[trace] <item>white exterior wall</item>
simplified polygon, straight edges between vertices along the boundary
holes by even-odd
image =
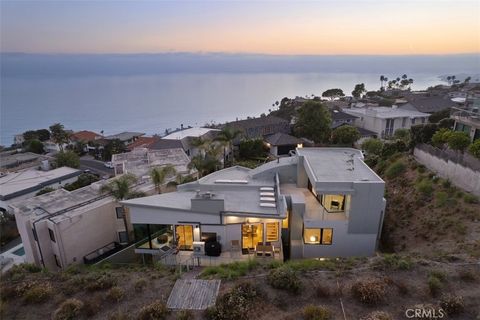
[[[360,118],[355,120],[355,125],[362,128],[375,132],[380,139],[382,136],[382,132],[384,132],[386,127],[386,123],[387,119],[382,118],[378,118],[372,115],[368,115],[354,114]],[[422,124],[422,118],[424,117],[420,117],[414,118],[416,123],[412,124],[412,119],[408,117],[405,121],[405,126],[403,126],[403,121],[404,117],[394,118],[393,134],[397,129],[410,129],[412,125]],[[424,123],[428,122],[425,118]]]

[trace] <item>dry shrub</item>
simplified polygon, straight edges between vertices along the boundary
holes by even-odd
[[[380,280],[374,279],[366,279],[364,280],[360,280],[354,283],[351,288],[351,291],[354,297],[360,302],[365,304],[374,305],[384,301],[386,293],[386,287],[385,282]]]
[[[331,294],[331,291],[329,287],[319,284],[317,284],[314,288],[316,297],[321,298],[329,298]]]
[[[120,287],[116,286],[109,289],[106,295],[106,298],[114,302],[118,302],[123,299],[123,298],[125,295],[125,290]]]
[[[459,277],[462,281],[467,282],[474,282],[477,280],[477,276],[476,275],[473,271],[469,270],[461,270],[459,273]]]
[[[143,291],[143,290],[147,285],[147,280],[145,278],[141,278],[135,281],[134,287],[135,291],[139,292]]]
[[[54,312],[53,316],[53,320],[70,320],[74,319],[79,316],[84,304],[83,303],[83,302],[77,299],[71,298],[73,299],[68,299],[63,302]]]
[[[91,317],[95,315],[100,311],[102,303],[101,297],[99,295],[95,295],[95,296],[87,298],[84,302],[83,311],[87,317]]]
[[[228,292],[219,297],[216,302],[215,306],[208,308],[206,314],[207,319],[214,320],[245,320],[249,319],[249,313],[256,299],[260,298],[260,293],[257,287],[248,282],[237,285]]]
[[[116,279],[110,274],[102,274],[98,275],[94,274],[96,275],[90,275],[85,279],[86,284],[85,289],[89,291],[103,290],[106,289],[113,287],[116,283]]]
[[[130,318],[127,313],[126,313],[122,311],[118,311],[111,313],[108,318],[110,320],[126,320],[130,319]]]
[[[447,295],[443,295],[440,301],[440,305],[441,307],[449,316],[459,314],[463,312],[465,307],[464,301],[462,296],[455,295],[449,294],[445,294]]]
[[[321,306],[309,305],[305,307],[304,308],[302,314],[304,320],[327,320],[332,319],[332,315],[330,311],[325,307]]]
[[[361,318],[361,320],[393,320],[393,318],[389,313],[382,311],[374,311]]]
[[[23,292],[23,296],[25,304],[26,303],[39,303],[47,301],[52,296],[54,291],[52,285],[48,282],[44,283],[34,283],[27,289]]]
[[[158,300],[157,300],[152,303],[141,308],[141,309],[138,316],[138,320],[161,320],[166,319],[170,312],[167,307],[162,301]]]
[[[182,310],[178,312],[176,318],[178,320],[189,320],[194,319],[194,315],[192,311],[190,310]]]
[[[301,290],[302,284],[301,286],[301,281],[294,270],[288,267],[279,267],[281,268],[272,269],[269,273],[267,279],[268,283],[274,288],[288,291],[292,293],[297,293]]]

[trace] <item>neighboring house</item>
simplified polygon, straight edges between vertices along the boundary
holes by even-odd
[[[332,123],[331,124],[331,128],[334,129],[344,124],[347,124],[353,126],[355,121],[358,117],[339,110],[332,110],[330,111]]]
[[[0,176],[0,200],[10,203],[16,201],[24,200],[35,196],[37,192],[47,187],[57,189],[63,187],[66,183],[70,183],[76,181],[78,176],[82,173],[81,171],[67,167],[61,167],[59,168],[47,171],[43,171],[32,168],[17,172],[4,174]]]
[[[140,137],[135,141],[127,146],[127,150],[131,151],[137,148],[148,148],[154,143],[158,140],[160,140],[160,137],[156,136],[150,137],[141,136],[143,137]]]
[[[200,138],[204,140],[212,140],[215,138],[219,131],[218,129],[207,128],[197,127],[191,127],[179,130],[169,134],[161,139],[164,140],[175,140],[180,141],[186,153],[190,158],[196,155],[200,152],[200,149],[192,143],[192,140],[196,138]],[[153,144],[153,148],[161,146],[162,142],[158,142],[157,144]],[[169,145],[172,142],[168,142]]]
[[[57,270],[65,268],[72,264],[94,263],[122,248],[133,239],[132,230],[128,222],[128,215],[118,203],[109,195],[100,193],[100,187],[106,181],[102,181],[70,192],[63,189],[25,200],[15,202],[10,204],[11,211],[15,214],[16,223],[24,246],[26,262],[35,264],[51,270]],[[153,193],[154,186],[147,182],[141,181],[137,187],[138,191]]]
[[[276,156],[284,155],[288,155],[291,150],[295,150],[297,148],[302,148],[304,141],[296,137],[283,133],[277,133],[272,135],[265,137],[264,141],[269,149],[271,155]]]
[[[111,140],[119,140],[125,144],[127,146],[135,141],[140,137],[144,136],[145,134],[146,133],[134,132],[123,132],[121,133],[107,136],[102,139],[104,139],[108,141]]]
[[[401,128],[408,129],[413,125],[426,123],[428,120],[429,114],[416,111],[398,108],[394,106],[395,107],[383,107],[361,108],[344,109],[343,111],[349,114],[356,116],[357,118],[355,122],[356,127],[366,129],[376,133],[377,137],[384,138],[392,137],[396,130]]]
[[[271,135],[277,133],[282,133],[289,134],[291,130],[290,126],[289,121],[278,117],[272,116],[263,116],[265,117],[251,118],[227,123],[223,126],[233,128],[239,130],[243,133],[242,138],[251,139],[263,139],[264,136]]]
[[[128,174],[133,174],[138,177],[148,176],[152,168],[170,165],[174,166],[177,174],[186,175],[190,174],[190,170],[188,167],[190,160],[182,148],[155,150],[149,150],[145,148],[137,149],[130,152],[126,153],[112,155],[112,162],[114,169],[115,175]]]
[[[104,138],[103,137],[103,136],[94,132],[90,131],[83,130],[83,131],[74,132],[74,133],[70,135],[70,141],[73,142],[79,142],[87,144],[87,143],[92,142],[96,140]]]
[[[162,138],[161,138],[148,145],[147,149],[154,150],[173,149],[177,149],[179,148],[184,149],[184,145],[181,140],[166,139]]]
[[[408,102],[399,106],[399,108],[407,110],[411,110],[426,113],[432,113],[455,107],[458,105],[456,102],[452,101],[448,95],[438,95],[410,93],[404,97]]]
[[[383,197],[385,184],[363,161],[363,155],[359,150],[347,148],[298,148],[296,156],[280,158],[253,169],[236,166],[215,172],[196,181],[178,186],[178,191],[141,198],[121,201],[127,207],[134,231],[137,253],[152,255],[154,259],[167,262],[167,258],[163,259],[170,252],[178,250],[180,256],[204,258],[204,254],[211,255],[221,254],[220,258],[208,257],[208,263],[222,262],[247,258],[251,255],[269,255],[293,259],[304,258],[366,256],[374,255],[381,232],[386,202]]]
[[[47,157],[34,153],[30,152],[18,153],[14,150],[15,151],[6,151],[0,152],[0,171],[7,171],[5,170],[15,171],[26,168],[30,167],[39,166],[43,160],[47,159]]]
[[[460,111],[455,112],[450,116],[455,120],[454,129],[455,131],[459,131],[467,133],[470,137],[472,141],[480,139],[480,113],[472,111],[463,110],[455,109]]]

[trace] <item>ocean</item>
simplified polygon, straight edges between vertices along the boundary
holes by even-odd
[[[292,72],[273,72],[269,70],[243,72],[235,70],[208,72],[208,70],[158,72],[154,69],[149,72],[113,72],[102,70],[85,74],[77,71],[59,73],[47,72],[39,66],[35,68],[13,67],[3,68],[0,86],[1,126],[1,145],[11,145],[14,135],[31,129],[48,128],[51,124],[61,122],[68,130],[91,130],[97,132],[103,131],[105,135],[128,131],[137,131],[149,134],[163,134],[165,130],[178,128],[182,124],[186,126],[202,126],[208,123],[219,123],[267,113],[274,103],[285,97],[320,95],[325,90],[331,88],[340,88],[349,95],[356,83],[365,83],[367,90],[377,90],[380,85],[380,73],[392,78],[404,73],[399,71],[395,73],[368,72],[368,68],[351,72],[347,70],[336,71]],[[422,73],[409,72],[408,77],[414,79],[413,89],[424,89],[430,86],[442,83],[439,77],[447,70],[433,70],[429,69]],[[462,73],[468,70],[457,70]]]

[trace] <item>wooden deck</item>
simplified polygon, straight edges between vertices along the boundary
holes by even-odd
[[[217,297],[221,280],[205,280],[191,279],[189,280],[177,280],[167,302],[167,307],[171,309],[205,310],[210,306],[214,305]]]

